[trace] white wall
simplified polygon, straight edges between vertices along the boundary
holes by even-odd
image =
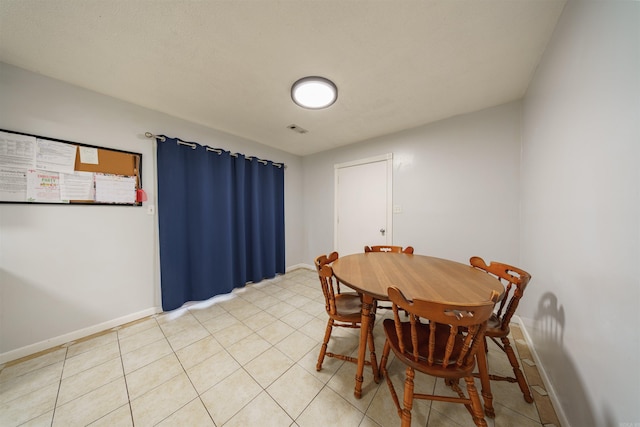
[[[640,281],[638,271],[640,256],[640,3],[629,1],[569,1],[525,98],[523,106],[522,223],[522,262],[534,275],[519,310],[570,426],[605,426],[640,425]]]
[[[155,312],[160,306],[160,289],[157,259],[157,218],[147,213],[144,207],[15,205],[0,204],[0,363],[20,357]],[[143,153],[143,183],[148,195],[148,204],[156,205],[154,142],[144,137],[145,130],[285,163],[286,262],[288,267],[301,263],[302,185],[301,158],[246,140],[149,110],[0,63],[0,128],[60,139]]]
[[[334,204],[334,164],[366,158],[387,153],[393,153],[393,204],[402,207],[402,213],[393,215],[393,244],[414,246],[417,253],[452,259],[466,263],[472,255],[477,255],[489,260],[518,263],[519,243],[518,234],[521,104],[516,102],[453,118],[428,125],[303,158],[305,228],[304,242],[306,263],[312,264],[315,257],[333,250]]]

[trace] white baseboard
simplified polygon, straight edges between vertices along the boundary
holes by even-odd
[[[159,307],[153,307],[145,310],[108,321],[52,338],[36,343],[0,354],[0,364],[18,359],[46,350],[56,347],[74,340],[78,339],[122,325],[142,318],[156,314],[162,311]]]
[[[519,325],[525,339],[534,359],[534,361],[544,383],[547,392],[551,400],[558,418],[562,426],[567,427],[571,427],[567,419],[564,411],[553,386],[553,383],[544,368],[536,351],[534,344],[528,331],[524,323],[520,317],[514,314],[511,321]]]
[[[313,265],[302,263],[301,263],[286,268],[286,272],[290,272],[295,270],[298,269],[302,268],[310,270],[315,271],[315,267]]]

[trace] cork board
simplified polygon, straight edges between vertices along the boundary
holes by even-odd
[[[137,195],[142,186],[141,178],[142,154],[81,143],[0,129],[0,203],[55,204],[77,204],[127,206],[142,206]]]

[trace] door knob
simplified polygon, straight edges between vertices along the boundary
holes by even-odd
[[[384,236],[386,231],[384,228],[382,228],[379,230],[382,236]]]

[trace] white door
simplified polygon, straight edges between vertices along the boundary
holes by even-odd
[[[363,252],[365,245],[373,245],[392,244],[392,153],[386,155],[335,165],[335,233],[334,240],[336,249],[341,256],[350,254]]]

